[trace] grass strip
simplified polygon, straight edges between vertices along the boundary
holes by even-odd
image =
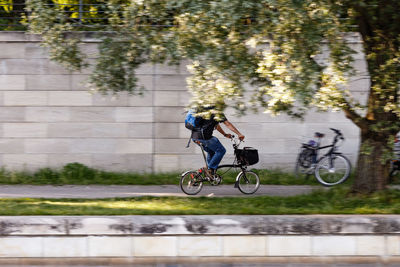
[[[316,191],[310,194],[290,197],[271,197],[267,196],[251,197],[226,197],[220,198],[198,197],[145,197],[101,199],[0,199],[0,215],[207,215],[270,215],[293,214],[400,214],[400,190],[390,190],[368,196],[353,196],[348,194],[348,187],[341,187],[325,191]]]
[[[59,169],[42,168],[37,171],[32,173],[24,171],[10,171],[4,168],[0,169],[0,184],[21,184],[44,185],[64,185],[68,184],[81,185],[95,184],[106,185],[152,185],[179,184],[180,173],[133,173],[111,172],[91,168],[79,163],[70,163]],[[311,176],[308,178],[297,178],[291,173],[275,169],[276,170],[254,170],[259,176],[262,184],[289,185],[318,185],[315,177]],[[233,184],[237,175],[240,170],[232,170],[223,174],[223,184]]]

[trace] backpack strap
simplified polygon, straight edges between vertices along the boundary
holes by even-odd
[[[191,135],[189,138],[186,148],[189,148],[190,147],[190,143],[193,135],[193,131],[192,130]]]

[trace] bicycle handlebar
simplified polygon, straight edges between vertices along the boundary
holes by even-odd
[[[332,128],[329,128],[336,133],[336,135],[333,142],[333,145],[336,146],[336,144],[340,141],[338,140],[344,141],[345,139],[343,135],[340,130]]]
[[[342,136],[343,135],[340,130],[332,128],[329,129],[333,131],[336,133],[336,134]]]
[[[230,139],[233,144],[234,148],[236,148],[242,143],[240,142],[244,142],[245,141],[238,139],[240,138],[235,138],[235,135],[231,135],[231,138]]]

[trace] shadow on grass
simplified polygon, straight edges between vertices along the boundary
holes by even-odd
[[[249,198],[233,197],[216,198],[202,197],[145,197],[102,199],[84,199],[0,199],[0,215],[7,215],[207,215],[270,215],[293,214],[400,214],[400,190],[391,190],[368,196],[349,196],[347,186],[325,191],[316,191],[310,194],[290,197],[276,197],[262,196]]]

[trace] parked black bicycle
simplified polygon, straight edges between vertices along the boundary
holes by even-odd
[[[330,128],[335,134],[331,145],[324,146],[320,147],[321,140],[325,135],[316,131],[315,136],[318,141],[311,140],[307,143],[303,143],[299,154],[296,161],[295,173],[297,177],[304,176],[307,178],[309,175],[314,174],[317,180],[324,186],[333,186],[344,182],[349,177],[351,170],[351,163],[343,154],[337,151],[339,141],[344,142],[345,138],[339,129]],[[318,159],[319,150],[330,148],[326,154],[319,158]]]
[[[252,194],[256,192],[260,185],[260,180],[258,175],[254,172],[247,170],[247,167],[257,163],[259,159],[257,150],[253,148],[247,147],[240,149],[239,148],[241,141],[232,136],[231,140],[234,151],[235,158],[233,164],[219,165],[217,171],[212,177],[208,177],[205,172],[201,169],[194,171],[195,170],[188,171],[182,174],[180,180],[180,187],[185,194],[192,195],[196,195],[201,191],[204,182],[209,182],[211,185],[216,186],[222,183],[223,179],[223,175],[233,168],[234,169],[239,169],[240,171],[237,176],[234,187],[239,189],[243,194]],[[208,169],[205,151],[201,143],[199,145],[201,149],[206,166]]]

